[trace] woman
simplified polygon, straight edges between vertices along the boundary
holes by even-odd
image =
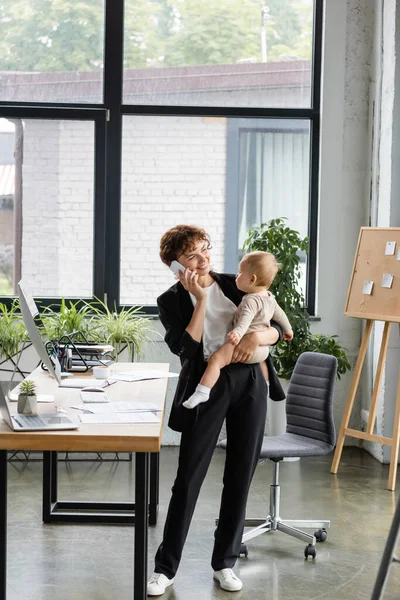
[[[248,491],[258,459],[264,432],[268,386],[258,364],[243,364],[254,352],[257,346],[274,344],[282,338],[282,329],[272,322],[270,328],[244,336],[235,348],[232,363],[222,370],[220,378],[212,390],[209,402],[201,404],[193,410],[187,410],[182,405],[193,393],[205,370],[208,358],[224,341],[234,313],[244,295],[236,288],[234,275],[219,274],[212,271],[210,264],[210,238],[202,228],[186,225],[179,225],[164,233],[160,243],[160,258],[168,267],[175,259],[186,269],[178,274],[179,281],[157,299],[159,314],[166,331],[165,340],[172,352],[180,357],[182,366],[168,424],[174,430],[182,432],[178,470],[172,491],[162,542],[155,556],[155,570],[148,583],[147,593],[151,596],[161,595],[173,582],[177,570],[199,492],[213,454],[224,419],[226,419],[227,447],[222,498],[211,563],[215,578],[226,591],[239,591],[243,584],[232,570],[240,550]],[[284,395],[268,356],[267,364],[271,397],[276,400],[284,399]]]

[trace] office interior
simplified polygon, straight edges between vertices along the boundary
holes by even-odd
[[[9,33],[0,71],[0,301],[9,308],[22,276],[41,307],[58,305],[62,296],[73,301],[103,299],[113,311],[137,305],[150,320],[151,332],[134,362],[169,363],[172,372],[179,372],[180,363],[165,344],[155,298],[173,283],[173,276],[159,259],[159,240],[164,231],[178,223],[193,223],[209,231],[213,244],[213,264],[217,271],[235,272],[247,231],[273,218],[287,217],[289,226],[311,239],[308,257],[302,257],[302,286],[313,332],[337,336],[353,368],[335,382],[333,414],[339,432],[366,321],[343,314],[361,227],[400,227],[400,59],[400,7],[395,0],[273,0],[212,3],[117,0],[52,3],[39,2],[28,9],[17,3],[7,9],[1,27]],[[249,540],[247,557],[239,557],[234,570],[243,581],[243,590],[230,594],[213,581],[210,560],[222,486],[225,451],[217,447],[197,505],[176,581],[162,597],[169,600],[281,599],[370,600],[400,492],[387,490],[390,455],[389,446],[347,437],[338,473],[331,474],[332,455],[281,462],[281,513],[290,518],[326,517],[332,522],[325,542],[317,545],[317,558],[304,560],[304,543],[277,533]],[[128,525],[42,524],[41,453],[12,453],[9,462],[8,572],[7,599],[132,599],[132,527]],[[134,498],[134,455],[80,454],[59,457],[59,488],[65,498],[126,502]],[[160,497],[157,524],[149,528],[149,574],[161,539],[178,457],[180,435],[166,426],[177,380],[169,380],[160,455]],[[375,426],[378,436],[392,436],[400,361],[400,338],[397,324],[391,328]],[[373,327],[350,424],[354,429],[365,430],[385,323],[376,320]],[[248,500],[247,516],[266,516],[274,463],[267,461],[257,467]],[[383,599],[398,600],[400,580],[398,565],[392,564]],[[38,359],[31,346],[22,353],[19,366],[25,374],[35,369]],[[268,418],[284,424],[284,403],[269,403],[265,434],[270,434]],[[13,365],[1,356],[0,379],[6,390]],[[28,30],[46,3],[48,14],[37,35]],[[125,349],[119,360],[133,359]]]

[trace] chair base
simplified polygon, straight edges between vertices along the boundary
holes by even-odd
[[[247,557],[247,548],[243,545],[249,540],[269,532],[279,531],[306,543],[307,545],[304,554],[307,559],[309,555],[315,558],[316,554],[315,547],[317,541],[324,542],[327,536],[325,529],[330,528],[330,520],[294,520],[282,519],[279,514],[280,508],[279,462],[279,459],[274,459],[275,466],[273,483],[270,487],[270,513],[266,519],[253,518],[251,519],[245,519],[244,527],[252,527],[254,528],[243,533],[242,540],[242,551]],[[315,530],[314,535],[306,532],[300,528],[309,528]],[[218,519],[216,523],[218,526]]]
[[[300,527],[315,529],[326,529],[330,527],[330,521],[304,520],[281,520],[278,515],[275,516],[268,516],[267,519],[245,519],[244,527],[254,527],[249,531],[245,532],[242,537],[242,543],[266,533],[275,531],[279,531],[306,543],[309,545],[315,546],[317,540],[316,536],[303,531]]]

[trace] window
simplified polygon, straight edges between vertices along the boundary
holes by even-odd
[[[308,310],[313,315],[316,271],[322,0],[120,0],[84,0],[74,7],[50,0],[27,3],[18,1],[0,6],[0,31],[4,32],[0,76],[0,298],[9,303],[21,274],[26,278],[34,294],[51,304],[61,297],[107,298],[110,307],[141,303],[149,313],[156,313],[156,296],[174,281],[158,256],[160,235],[181,220],[206,227],[215,242],[213,258],[215,268],[235,271],[246,229],[272,217],[288,216],[293,227],[310,236],[310,253],[304,268]],[[153,279],[146,277],[148,263],[153,267]]]
[[[270,0],[263,2],[256,0],[174,0],[167,2],[157,2],[153,0],[126,0],[125,7],[124,82],[124,104],[200,106],[283,107],[311,107],[311,79],[313,24],[313,0]]]
[[[8,102],[75,102],[97,103],[102,101],[102,92],[104,57],[104,0],[87,0],[77,3],[67,2],[61,3],[56,0],[15,0],[0,4],[0,37],[2,41],[2,50],[0,54],[0,100]]]
[[[286,217],[291,228],[297,230],[303,238],[308,235],[309,212],[309,187],[310,125],[307,120],[273,119],[229,119],[227,145],[227,154],[228,160],[227,173],[226,236],[228,242],[225,255],[225,271],[236,272],[237,265],[242,255],[242,248],[249,230],[276,217]],[[306,256],[301,256],[301,263],[303,278],[301,282],[304,295],[306,291]]]

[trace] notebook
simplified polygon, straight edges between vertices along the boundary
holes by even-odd
[[[11,415],[9,409],[3,390],[0,385],[0,411],[4,420],[13,431],[29,431],[52,430],[61,430],[78,429],[79,426],[67,416],[55,413],[50,414],[30,415],[23,415],[19,414],[15,415]]]

